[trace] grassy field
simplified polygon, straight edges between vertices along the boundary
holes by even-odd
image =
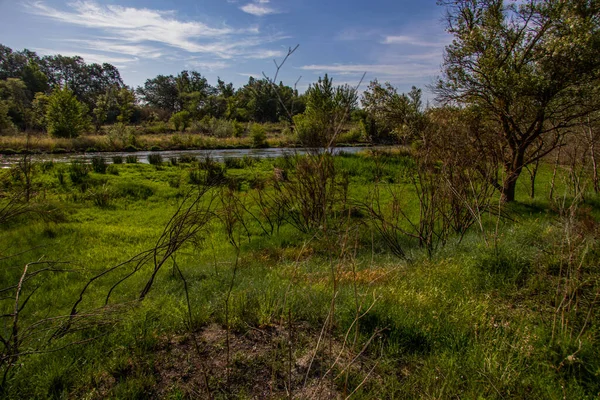
[[[227,160],[223,166],[207,160],[150,165],[127,164],[87,167],[80,164],[40,164],[33,167],[29,184],[18,169],[0,171],[0,186],[6,195],[0,201],[0,267],[2,314],[2,396],[6,398],[216,398],[342,398],[591,399],[600,395],[599,229],[600,199],[593,192],[574,199],[566,168],[558,169],[553,201],[548,198],[553,167],[542,164],[537,181],[536,198],[530,200],[527,176],[519,182],[517,203],[503,208],[501,215],[487,211],[463,236],[451,235],[428,251],[409,235],[399,235],[404,257],[394,253],[368,212],[378,185],[384,214],[396,190],[407,218],[399,223],[404,231],[421,215],[408,153],[343,155],[332,161],[336,175],[326,190],[334,194],[324,218],[303,217],[305,199],[296,178],[302,173],[302,159]],[[30,188],[30,203],[9,203],[9,195]]]

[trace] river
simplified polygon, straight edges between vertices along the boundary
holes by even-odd
[[[285,154],[306,154],[307,149],[299,148],[265,148],[263,149],[223,149],[201,150],[180,150],[168,151],[108,152],[78,153],[56,154],[32,154],[32,160],[37,162],[50,161],[58,163],[62,163],[69,162],[73,160],[81,160],[85,162],[90,162],[93,157],[101,157],[105,159],[107,163],[112,163],[112,157],[120,156],[124,159],[128,156],[136,156],[139,163],[143,163],[148,164],[148,154],[159,153],[166,163],[171,158],[185,156],[189,157],[202,158],[209,156],[216,160],[222,160],[226,158],[241,158],[245,156],[264,158],[271,158],[283,156]],[[342,147],[334,148],[332,152],[337,153],[341,152],[353,154],[369,149],[381,149],[390,148],[385,146],[377,147],[370,147],[362,146],[360,147]],[[8,168],[18,162],[24,156],[20,155],[0,155],[0,168]]]

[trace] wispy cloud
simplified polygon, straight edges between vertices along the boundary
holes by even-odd
[[[257,16],[262,16],[279,13],[280,12],[275,9],[265,4],[269,4],[269,0],[259,0],[253,3],[249,3],[239,8],[245,12]]]
[[[423,64],[413,63],[405,63],[401,65],[385,64],[342,64],[320,65],[306,65],[301,67],[302,70],[312,71],[318,73],[336,73],[342,75],[355,76],[359,76],[366,72],[368,80],[376,78],[389,81],[393,83],[411,82],[435,75],[439,73],[439,69],[433,68],[424,68]]]
[[[125,68],[126,64],[138,61],[138,58],[128,57],[119,57],[95,53],[87,53],[78,51],[49,49],[45,48],[33,48],[34,51],[41,55],[56,55],[58,54],[69,57],[80,56],[87,63],[96,63],[100,64],[105,63],[109,63],[121,68]]]
[[[441,42],[423,40],[423,39],[417,37],[406,35],[389,35],[391,36],[386,36],[382,42],[384,44],[398,44],[414,46],[421,47],[443,47],[445,43]]]
[[[236,28],[223,24],[208,24],[198,21],[186,21],[179,19],[174,11],[168,11],[143,8],[126,7],[118,5],[102,5],[90,0],[79,0],[69,4],[66,10],[54,8],[41,1],[26,4],[26,10],[31,13],[67,24],[87,28],[86,35],[92,39],[64,40],[84,50],[93,50],[151,59],[161,57],[170,48],[172,52],[177,50],[189,53],[201,53],[222,59],[243,58],[268,58],[278,54],[276,50],[263,49],[262,46],[280,40],[282,36],[273,35],[262,36],[257,26]],[[265,7],[266,2],[262,0],[256,6]],[[257,57],[256,54],[264,54],[266,57]]]

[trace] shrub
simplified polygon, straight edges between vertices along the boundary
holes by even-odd
[[[178,163],[178,158],[176,157],[171,157],[170,156],[169,161],[172,166],[177,166],[179,162]]]
[[[104,184],[99,188],[89,189],[85,197],[93,202],[94,205],[104,208],[109,206],[110,202],[113,197],[113,193],[111,189],[108,185]]]
[[[198,160],[197,159],[195,156],[189,155],[181,155],[179,158],[179,163],[192,163]]]
[[[159,146],[155,145],[151,147],[150,150],[151,151],[160,151],[163,149]]]
[[[191,118],[191,116],[189,112],[185,110],[175,113],[171,116],[170,121],[174,126],[175,130],[179,130],[184,131],[189,125]]]
[[[157,153],[150,153],[147,158],[149,163],[152,165],[161,165],[163,161],[161,154]]]
[[[166,123],[162,121],[160,121],[146,127],[145,129],[147,133],[152,134],[160,134],[169,132],[170,130]]]
[[[136,155],[130,155],[126,156],[126,163],[130,164],[134,164],[137,163],[138,160]]]
[[[140,150],[136,147],[137,146],[132,145],[127,145],[124,149],[124,151],[129,152],[136,152]]]
[[[245,129],[244,124],[241,123],[236,120],[235,119],[232,123],[233,129],[233,136],[237,138],[242,137],[245,132]]]
[[[233,169],[243,169],[244,167],[243,160],[239,158],[228,157],[224,159],[224,164],[226,168]]]
[[[92,168],[94,172],[103,174],[106,173],[107,165],[107,164],[104,158],[99,156],[94,156],[91,160]]]
[[[80,160],[73,160],[69,167],[69,175],[72,183],[77,185],[78,184],[83,184],[86,179],[88,175],[89,170],[87,165]]]
[[[266,135],[265,128],[259,124],[255,123],[251,125],[250,131],[250,135],[252,140],[252,147],[257,148],[263,148],[268,146],[266,139]]]
[[[113,164],[122,164],[123,162],[123,157],[121,156],[113,156],[112,159]]]
[[[218,138],[226,138],[234,136],[235,132],[234,124],[230,121],[213,118],[211,121],[211,131],[212,135]]]
[[[107,166],[106,172],[112,175],[119,175],[119,171],[116,165],[112,164]]]

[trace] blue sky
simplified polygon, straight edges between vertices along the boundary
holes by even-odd
[[[288,48],[301,45],[281,70],[280,79],[291,86],[300,78],[298,89],[302,91],[324,73],[329,73],[337,84],[346,83],[356,85],[363,73],[367,73],[362,89],[373,79],[388,81],[404,93],[414,85],[425,89],[439,73],[444,47],[451,39],[444,31],[443,9],[432,0],[356,0],[342,1],[320,0],[181,0],[177,1],[137,0],[16,1],[0,0],[0,42],[16,50],[27,48],[42,54],[80,55],[88,62],[108,62],[118,67],[127,85],[137,86],[158,74],[176,74],[184,69],[200,71],[214,85],[218,76],[238,87],[247,82],[249,76],[261,77],[263,72],[272,77],[275,72],[273,60],[282,60]]]

